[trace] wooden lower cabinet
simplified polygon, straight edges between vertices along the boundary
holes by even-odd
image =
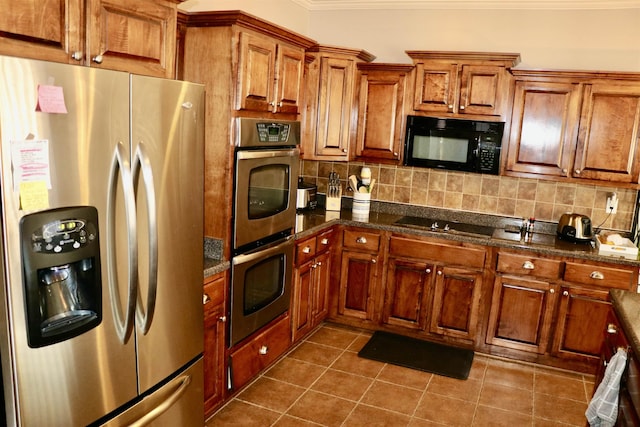
[[[495,281],[491,304],[486,341],[488,344],[543,354],[547,351],[551,330],[553,313],[557,292],[557,286],[548,282],[510,276],[498,276]]]
[[[203,293],[204,319],[204,400],[205,417],[210,416],[223,401],[226,395],[225,381],[226,365],[225,351],[226,347],[226,328],[227,322],[225,305],[228,283],[226,273],[220,273],[209,278],[205,281]]]
[[[434,266],[425,262],[407,260],[400,258],[390,257],[388,262],[385,295],[385,302],[382,314],[382,323],[422,331],[426,329],[430,292]]]

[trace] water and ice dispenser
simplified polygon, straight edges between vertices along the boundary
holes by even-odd
[[[48,210],[24,216],[21,220],[20,225],[28,342],[30,347],[40,347],[63,341],[81,334],[100,324],[102,317],[102,296],[98,218],[97,210],[89,205]]]

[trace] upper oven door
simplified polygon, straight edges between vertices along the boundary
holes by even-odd
[[[295,227],[295,220],[297,179],[299,168],[299,148],[290,148],[288,149],[262,150],[238,150],[236,154],[234,216],[233,242],[235,250],[249,244]]]

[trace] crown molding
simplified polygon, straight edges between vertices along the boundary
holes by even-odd
[[[629,9],[640,8],[640,0],[291,0],[294,2],[311,11],[322,10],[400,9],[500,9],[551,10],[580,10]]]

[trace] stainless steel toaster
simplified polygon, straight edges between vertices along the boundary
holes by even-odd
[[[590,241],[594,236],[591,221],[589,217],[585,215],[574,213],[565,213],[560,216],[557,228],[557,234],[559,238],[574,241]]]
[[[296,209],[314,209],[317,205],[317,201],[316,197],[317,193],[317,186],[312,184],[305,183],[299,179],[298,184],[296,205]]]

